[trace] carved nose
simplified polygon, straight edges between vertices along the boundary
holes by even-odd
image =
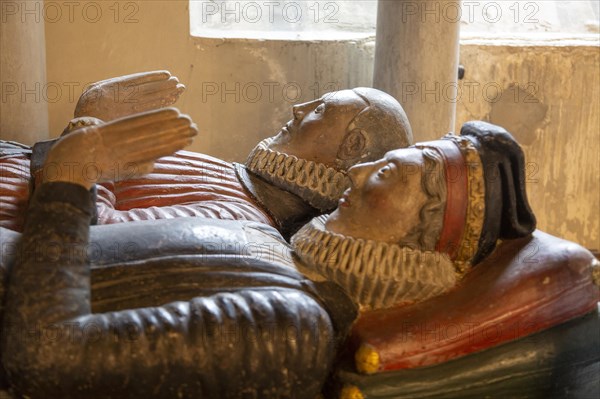
[[[296,105],[292,107],[294,118],[296,121],[300,121],[309,113],[318,107],[323,101],[320,99],[312,101],[305,103]]]
[[[292,107],[293,111],[294,119],[299,121],[303,119],[305,115],[305,113],[302,108],[301,105],[296,105]]]
[[[348,175],[351,181],[352,187],[356,188],[360,187],[363,183],[366,177],[370,172],[373,167],[373,162],[368,162],[370,163],[365,163],[356,165],[352,167],[348,171]]]

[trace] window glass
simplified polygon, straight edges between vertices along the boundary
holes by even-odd
[[[261,1],[233,0],[209,1],[190,0],[190,25],[192,35],[204,37],[294,40],[334,40],[375,36],[377,0],[360,1],[350,0],[295,0]]]
[[[461,19],[461,36],[486,36],[499,38],[517,36],[528,38],[560,36],[565,37],[587,35],[598,37],[599,27],[599,2],[595,0],[558,1],[550,0],[539,1],[523,0],[474,1],[464,0],[462,4]]]
[[[374,36],[377,16],[377,0],[276,0],[272,1],[226,0],[190,0],[190,25],[192,35],[201,37],[294,40],[340,40]],[[511,0],[481,1],[463,0],[460,9],[441,1],[403,0],[404,18],[420,18],[424,23],[443,18],[450,21],[461,20],[461,37],[508,38],[580,37],[584,36],[600,41],[599,0],[577,0],[569,1],[547,0]]]

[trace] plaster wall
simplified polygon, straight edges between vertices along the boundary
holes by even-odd
[[[564,42],[538,43],[535,47],[514,43],[510,46],[492,45],[488,42],[464,41],[461,47],[460,61],[465,67],[465,76],[459,86],[459,100],[457,108],[457,129],[467,120],[482,119],[503,126],[521,143],[528,163],[526,173],[528,195],[540,229],[596,249],[600,248],[600,84],[600,48],[589,44]]]
[[[290,116],[290,104],[311,99],[330,89],[368,85],[372,83],[374,40],[351,42],[291,42],[200,39],[189,36],[188,1],[121,1],[118,19],[110,8],[113,2],[99,2],[104,17],[94,23],[82,17],[82,10],[87,2],[80,2],[72,22],[65,17],[54,23],[46,21],[48,81],[66,87],[58,101],[48,103],[51,136],[57,136],[71,117],[77,98],[85,84],[108,77],[154,69],[168,69],[189,87],[176,106],[198,122],[201,133],[190,149],[203,152],[229,160],[242,160],[258,140],[274,133]],[[466,75],[460,83],[457,105],[457,126],[470,119],[482,119],[506,126],[523,145],[528,161],[528,192],[541,229],[578,242],[590,248],[600,248],[600,187],[597,182],[600,171],[599,48],[592,46],[571,47],[554,43],[540,47],[512,46],[496,46],[468,40],[461,45],[460,62],[465,65]],[[454,101],[441,86],[434,101]],[[435,92],[427,94],[416,92],[410,96],[425,95],[428,102]]]
[[[44,23],[35,10],[42,8],[43,1],[28,1],[26,10],[34,13],[26,13],[24,1],[22,6],[15,1],[0,0],[0,134],[1,139],[17,141],[28,144],[32,144],[48,137],[48,106],[41,93],[46,87],[45,38]]]
[[[81,2],[73,22],[63,19],[55,23],[46,23],[49,81],[65,86],[65,94],[58,102],[49,103],[51,135],[57,136],[71,117],[79,94],[87,83],[114,76],[155,69],[168,69],[188,87],[176,106],[191,116],[199,126],[200,134],[189,149],[203,152],[229,160],[242,161],[259,140],[278,132],[279,128],[291,118],[291,104],[311,100],[328,91],[351,87],[371,85],[373,70],[374,38],[352,42],[343,41],[321,42],[297,42],[207,39],[190,37],[188,0],[120,2],[120,15],[115,23],[114,2]],[[97,22],[89,22],[81,15],[86,3],[99,4],[104,16]],[[66,86],[74,86],[75,95],[68,98]]]

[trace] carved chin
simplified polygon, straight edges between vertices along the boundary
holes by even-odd
[[[337,205],[338,200],[351,183],[345,172],[336,170],[321,163],[300,159],[295,156],[274,151],[268,148],[274,138],[268,138],[259,143],[250,154],[245,166],[252,172],[283,189],[297,195],[314,207],[323,212],[332,211]]]
[[[364,309],[379,309],[401,304],[416,303],[441,294],[454,286],[457,281],[457,273],[453,263],[446,254],[428,251],[423,251],[377,241],[358,239],[326,231],[324,226],[327,216],[322,216],[314,219],[300,230],[292,239],[292,245],[296,254],[302,261],[309,272],[316,272],[341,286],[352,299]]]

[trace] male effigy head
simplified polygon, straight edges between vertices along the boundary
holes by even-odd
[[[371,161],[380,158],[390,149],[406,147],[412,143],[412,132],[407,118],[401,106],[394,98],[383,92],[370,88],[357,88],[352,90],[344,90],[326,94],[318,100],[293,106],[293,118],[280,131],[277,135],[261,142],[249,155],[246,165],[250,171],[301,197],[314,207],[324,212],[332,210],[343,191],[350,185],[346,173],[347,169],[358,163]]]

